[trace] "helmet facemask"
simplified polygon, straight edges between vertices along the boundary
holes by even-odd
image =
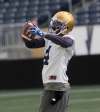
[[[51,20],[49,27],[49,32],[52,33],[59,35],[61,34],[64,35],[64,31],[68,28],[66,28],[66,24],[63,22],[56,20]]]

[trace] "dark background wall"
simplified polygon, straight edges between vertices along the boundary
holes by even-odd
[[[0,61],[0,89],[10,89],[31,88],[42,87],[41,70],[42,72],[42,59],[33,59],[29,60],[8,60],[10,61],[4,60]],[[68,71],[67,73],[69,77],[70,83],[73,85],[79,85],[100,84],[100,58],[99,54],[98,56],[94,55],[96,56],[82,56],[78,57],[74,56],[70,62],[68,67]]]
[[[87,85],[96,84],[100,84],[100,57],[99,55],[95,55],[93,56],[87,56],[73,57],[69,64],[68,69],[69,67],[68,72],[68,73],[71,84],[80,85],[85,85],[89,84]]]

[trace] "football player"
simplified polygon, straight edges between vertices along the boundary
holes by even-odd
[[[43,63],[42,78],[44,87],[44,91],[42,96],[40,108],[40,112],[66,112],[64,111],[68,109],[68,104],[70,88],[70,85],[68,81],[68,76],[66,75],[67,67],[68,64],[70,59],[72,58],[73,54],[74,42],[74,38],[68,34],[70,33],[68,32],[72,31],[72,30],[74,26],[74,19],[72,14],[68,12],[64,11],[59,11],[53,16],[50,22],[49,28],[49,32],[44,32],[35,25],[30,22],[27,23],[25,27],[24,25],[24,29],[22,33],[22,37],[24,41],[26,46],[29,48],[35,48],[44,47],[44,58]],[[39,38],[35,38],[34,35],[37,35],[38,37]]]

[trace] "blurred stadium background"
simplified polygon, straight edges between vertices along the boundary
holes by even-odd
[[[75,21],[76,21],[74,30],[71,32],[75,37],[76,44],[75,49],[75,54],[69,64],[67,73],[69,77],[69,80],[72,86],[70,102],[70,109],[69,107],[70,112],[100,112],[100,43],[99,45],[100,39],[100,0],[0,0],[0,112],[38,112],[39,103],[40,99],[40,95],[42,91],[42,82],[41,78],[42,62],[43,57],[42,48],[36,49],[29,49],[25,47],[23,42],[20,37],[21,28],[26,21],[30,19],[34,19],[34,21],[38,23],[39,27],[47,31],[48,23],[53,14],[58,11],[62,10],[69,11],[73,13],[75,17]]]

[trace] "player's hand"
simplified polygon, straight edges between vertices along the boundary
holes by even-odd
[[[27,21],[29,22],[26,22],[24,26],[22,27],[21,36],[23,40],[26,40],[31,41],[33,38],[34,40],[35,34],[32,34],[30,30],[31,30],[34,25],[34,24],[31,23],[31,21]]]
[[[41,37],[42,37],[46,34],[44,32],[40,30],[37,26],[34,25],[30,30],[33,35],[37,35]]]

